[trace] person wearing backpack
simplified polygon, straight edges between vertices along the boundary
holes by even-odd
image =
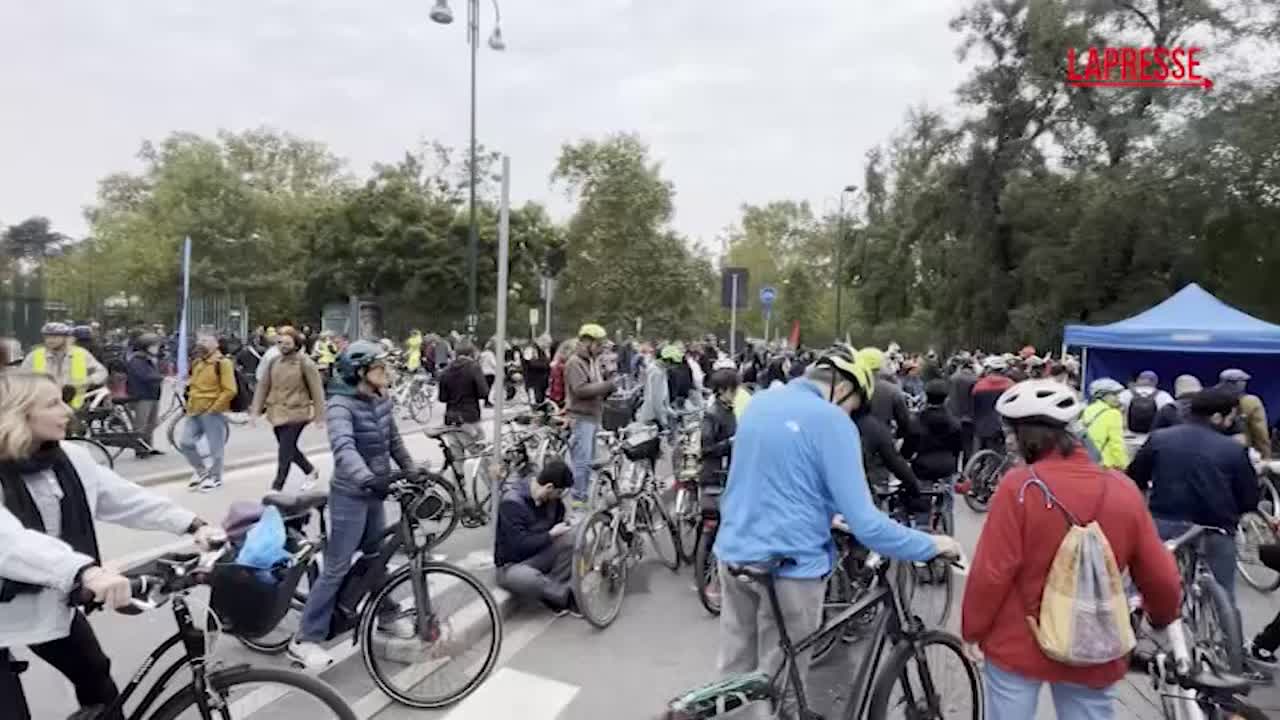
[[[1153,626],[1162,628],[1179,617],[1181,582],[1173,556],[1163,546],[1140,491],[1122,473],[1096,466],[1067,428],[1083,411],[1074,390],[1053,380],[1029,380],[1008,389],[997,401],[997,410],[1025,464],[1014,467],[1001,479],[970,565],[962,606],[962,636],[984,654],[986,720],[1022,720],[1035,717],[1042,684],[1049,683],[1058,720],[1108,720],[1115,717],[1111,688],[1125,677],[1134,641],[1122,576],[1128,571],[1141,594]],[[1073,561],[1095,578],[1095,583],[1064,582],[1062,568]],[[1091,603],[1097,609],[1087,613],[1082,609]]]
[[[178,449],[195,471],[188,487],[205,492],[212,491],[222,486],[223,464],[228,428],[225,413],[229,411],[239,392],[235,371],[231,360],[221,354],[217,337],[209,334],[199,335],[196,346],[197,358],[192,366],[187,387],[186,416],[177,445]],[[196,445],[203,437],[209,448],[209,462],[207,466]]]
[[[1099,457],[1098,462],[1105,468],[1123,470],[1130,464],[1124,437],[1124,416],[1120,409],[1120,395],[1125,388],[1112,378],[1100,378],[1089,385],[1089,395],[1092,401],[1080,416],[1080,424],[1088,442],[1094,446]]]
[[[1127,428],[1130,432],[1144,435],[1150,433],[1160,408],[1174,404],[1174,398],[1165,391],[1158,388],[1158,377],[1155,372],[1148,370],[1140,373],[1131,388],[1123,391],[1119,396],[1120,404],[1123,409]]]
[[[272,364],[263,380],[256,387],[250,412],[255,419],[265,413],[278,442],[278,464],[272,490],[278,492],[283,489],[292,465],[296,465],[306,475],[299,490],[308,491],[318,482],[318,472],[297,446],[299,438],[306,426],[313,421],[323,422],[325,397],[319,372],[314,363],[302,350],[305,340],[296,329],[286,326],[278,329],[277,333],[280,355]]]

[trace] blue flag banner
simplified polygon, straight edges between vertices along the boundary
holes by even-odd
[[[190,286],[191,241],[189,236],[184,239],[182,258],[182,294],[178,332],[177,363],[177,378],[180,389],[185,385],[189,371],[188,345],[189,347],[188,310]]]

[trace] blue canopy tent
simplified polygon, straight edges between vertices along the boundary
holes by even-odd
[[[1248,390],[1262,398],[1271,422],[1280,414],[1280,326],[1260,320],[1224,303],[1193,282],[1155,307],[1125,320],[1101,326],[1067,325],[1064,332],[1064,346],[1080,348],[1085,387],[1095,378],[1110,377],[1126,384],[1145,369],[1159,374],[1161,387],[1172,392],[1175,376],[1182,374],[1196,375],[1205,386],[1216,384],[1221,369],[1240,368],[1252,375]]]

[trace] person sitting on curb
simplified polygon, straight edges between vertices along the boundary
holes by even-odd
[[[565,508],[560,499],[565,490],[573,487],[574,477],[572,470],[563,461],[553,460],[545,465],[538,475],[525,482],[518,482],[505,493],[499,506],[495,550],[498,584],[519,599],[539,601],[556,612],[578,613],[571,588],[573,547],[572,526],[565,521]]]

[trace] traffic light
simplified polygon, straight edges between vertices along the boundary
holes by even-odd
[[[565,250],[561,247],[550,247],[546,252],[544,259],[544,272],[549,277],[556,277],[559,273],[563,271],[566,261],[566,257]]]

